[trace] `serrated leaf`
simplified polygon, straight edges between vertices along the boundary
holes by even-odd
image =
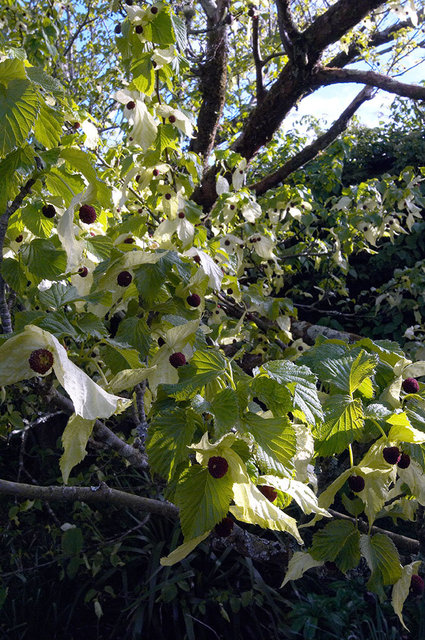
[[[343,520],[329,522],[322,530],[314,534],[312,546],[310,550],[310,554],[314,559],[324,561],[331,561],[336,563],[340,570],[344,572],[357,566],[360,560],[360,535],[354,524],[349,521]]]
[[[0,120],[1,124],[0,133],[0,155],[5,155],[11,151],[14,147],[22,145],[29,134],[34,123],[39,109],[39,102],[38,97],[29,80],[16,78],[11,80],[6,87],[0,84]]]
[[[228,431],[238,422],[239,416],[239,411],[238,398],[236,393],[233,389],[227,388],[219,392],[212,400],[210,404],[210,410],[214,417],[215,431],[216,436],[219,436]]]
[[[395,612],[399,618],[401,623],[406,630],[407,628],[403,619],[402,613],[403,605],[407,597],[408,597],[411,584],[412,575],[417,575],[422,561],[416,561],[408,565],[402,567],[401,576],[398,581],[394,585],[392,591],[392,605]]]
[[[34,168],[34,153],[31,147],[26,145],[13,151],[0,161],[0,174],[2,182],[2,187],[0,190],[0,210],[2,211],[6,209],[9,200],[12,200],[17,193],[21,181],[21,177],[17,170],[30,171]]]
[[[88,248],[95,256],[101,260],[108,260],[110,256],[113,246],[112,242],[110,238],[106,236],[94,236],[87,239]]]
[[[28,246],[23,249],[22,254],[26,264],[31,272],[36,276],[40,278],[45,278],[50,280],[54,280],[59,276],[65,272],[67,262],[66,253],[61,249],[57,249],[51,241],[47,240],[35,238]]]
[[[171,19],[177,45],[181,53],[184,54],[187,46],[187,34],[186,25],[184,21],[179,17],[171,13]]]
[[[227,515],[230,503],[233,497],[233,480],[231,474],[227,473],[222,478],[214,478],[205,466],[195,465],[186,470],[180,477],[175,496],[175,501],[180,511],[180,519],[182,531],[185,539],[195,538],[210,530]]]
[[[58,309],[62,306],[67,304],[79,298],[78,290],[73,286],[68,286],[61,282],[54,282],[50,288],[43,291],[40,291],[39,296],[40,303],[44,306],[49,308]]]
[[[135,349],[125,348],[111,340],[106,340],[107,344],[102,346],[102,356],[106,366],[108,367],[114,375],[122,370],[130,368],[139,368],[141,364],[138,351]]]
[[[321,404],[317,394],[316,383],[316,377],[307,366],[299,365],[287,360],[278,360],[269,362],[262,366],[262,370],[281,384],[286,385],[293,395],[293,400],[294,406],[303,412],[308,422],[314,424],[317,417],[320,419],[323,417]]]
[[[196,427],[200,425],[200,418],[192,412],[188,412],[179,408],[165,415],[156,415],[149,426],[146,448],[149,459],[150,467],[152,471],[169,480],[172,476],[176,467],[181,463],[188,460],[189,452],[188,445],[192,442]]]
[[[313,558],[308,552],[295,552],[289,562],[287,571],[284,579],[281,585],[281,588],[285,586],[288,582],[301,578],[305,572],[312,568],[322,566],[324,562]]]
[[[0,64],[0,83],[7,85],[10,81],[17,79],[26,79],[27,77],[25,66],[22,60],[16,58],[3,60]]]
[[[371,576],[372,584],[377,577],[379,582],[382,580],[382,585],[388,585],[393,584],[399,580],[402,574],[399,555],[397,550],[393,542],[388,536],[378,533],[371,537],[365,534],[361,536],[360,545],[362,555],[366,560],[371,572]],[[379,574],[375,578],[374,574]]]
[[[265,376],[256,376],[250,385],[250,389],[255,397],[266,404],[267,409],[271,410],[274,416],[282,416],[287,414],[292,408],[292,400],[291,395],[288,389],[274,380]]]
[[[83,419],[80,415],[73,414],[69,419],[62,436],[62,443],[64,448],[64,452],[60,459],[60,467],[64,483],[67,485],[71,469],[84,459],[87,453],[86,446],[93,429],[95,421]]]
[[[56,146],[58,143],[62,133],[62,127],[64,120],[63,115],[55,109],[54,109],[43,103],[41,103],[37,119],[34,128],[34,134],[39,143],[49,149]]]
[[[103,323],[100,318],[91,313],[85,313],[79,315],[78,320],[78,327],[82,334],[88,337],[88,336],[100,339],[108,335],[108,331]]]
[[[352,442],[356,439],[363,428],[364,420],[362,404],[359,399],[354,399],[350,396],[340,395],[335,395],[330,397],[325,407],[325,413],[324,422],[317,427],[315,434],[319,442],[316,448],[318,455],[322,456],[331,455],[334,453],[340,453]]]
[[[151,331],[144,318],[131,317],[120,322],[116,336],[116,339],[126,343],[138,350],[141,358],[144,358],[148,355],[151,344],[152,344]]]
[[[246,428],[254,437],[259,446],[271,457],[286,467],[292,467],[291,461],[296,451],[296,438],[295,431],[289,419],[284,417],[274,418],[265,418],[253,413],[248,413],[243,416],[243,422],[240,429]]]
[[[26,73],[29,79],[33,82],[39,85],[46,91],[55,95],[60,95],[64,93],[64,89],[59,81],[48,74],[40,67],[33,66],[26,68]]]
[[[54,221],[44,216],[41,211],[42,206],[41,203],[30,203],[21,210],[21,218],[27,229],[33,233],[37,237],[45,239],[49,238],[51,236],[54,225]]]
[[[156,16],[151,22],[150,25],[151,25],[152,41],[157,44],[164,45],[173,44],[175,40],[172,21],[170,15],[164,11],[160,11]]]
[[[3,278],[8,285],[15,291],[22,294],[25,291],[27,283],[27,276],[20,262],[13,258],[6,258],[2,260],[0,272]]]
[[[326,510],[319,506],[317,497],[309,486],[292,478],[287,477],[281,478],[270,475],[265,475],[258,478],[258,483],[270,485],[288,495],[295,500],[305,514],[318,513],[323,516],[330,517],[331,514]]]

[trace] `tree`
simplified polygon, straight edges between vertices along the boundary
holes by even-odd
[[[417,101],[425,99],[425,87],[395,80],[407,55],[420,45],[422,14],[411,3],[370,0],[323,2],[262,1],[256,7],[226,0],[138,5],[129,0],[123,4],[5,6],[2,16],[0,167],[1,176],[0,384],[11,399],[3,404],[3,438],[14,428],[27,429],[54,404],[69,416],[62,435],[61,484],[21,483],[26,451],[21,450],[17,478],[0,480],[0,494],[36,500],[120,506],[179,519],[184,542],[160,560],[166,567],[184,558],[204,540],[230,536],[228,542],[254,559],[280,557],[283,549],[247,531],[244,523],[289,534],[301,546],[300,519],[309,516],[314,535],[307,549],[293,553],[283,584],[330,560],[345,572],[365,559],[370,569],[368,588],[383,597],[390,584],[394,609],[399,617],[410,587],[422,588],[418,560],[401,566],[397,544],[416,553],[418,540],[374,528],[375,519],[386,516],[412,518],[424,500],[425,386],[415,379],[425,374],[425,363],[407,358],[398,344],[308,323],[321,304],[330,320],[346,315],[336,303],[344,302],[352,252],[372,253],[402,233],[410,232],[422,216],[421,174],[411,168],[344,187],[341,182],[345,143],[335,142],[360,106],[379,89]],[[364,87],[327,131],[319,130],[313,142],[281,129],[284,119],[298,102],[321,87],[351,81]],[[73,477],[89,446],[120,456],[122,461],[167,482],[159,500]],[[336,477],[323,472],[318,492],[316,472],[335,456],[340,460]],[[365,61],[370,70],[348,65]],[[28,405],[20,405],[21,394],[28,394]],[[338,513],[330,507],[342,499]]]

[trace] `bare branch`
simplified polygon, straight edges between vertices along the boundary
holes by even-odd
[[[371,99],[373,92],[372,87],[364,87],[361,91],[339,117],[326,132],[287,161],[278,170],[252,185],[248,187],[255,191],[257,195],[261,195],[269,189],[274,187],[285,180],[289,175],[312,160],[319,152],[325,149],[346,129],[351,118],[361,105],[367,100]]]
[[[292,62],[294,59],[294,49],[301,35],[294,22],[290,10],[290,0],[276,0],[278,16],[278,25],[280,37],[286,53]]]
[[[354,69],[344,69],[324,67],[316,71],[314,82],[312,86],[320,86],[338,83],[358,83],[376,87],[397,95],[417,100],[425,100],[425,87],[401,82],[395,80],[385,75],[370,71],[365,71]]]
[[[256,73],[256,93],[257,103],[261,101],[265,93],[263,82],[262,71],[263,63],[261,59],[259,41],[259,20],[257,15],[255,15],[252,20],[253,36],[253,55]]]
[[[96,505],[113,505],[120,508],[130,508],[138,511],[147,512],[170,517],[174,519],[178,518],[178,508],[170,503],[152,499],[110,488],[104,482],[99,486],[88,487],[50,486],[31,485],[23,483],[11,482],[0,478],[0,495],[11,496],[21,499],[38,499],[48,502],[61,502],[65,503],[79,501]]]

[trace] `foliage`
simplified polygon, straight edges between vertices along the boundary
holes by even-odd
[[[184,637],[195,638],[194,621],[211,630],[210,600],[221,615],[215,636],[242,627],[245,607],[257,620],[255,638],[285,631],[291,637],[315,638],[320,616],[292,611],[290,629],[282,612],[292,606],[265,581],[253,563],[291,549],[286,575],[279,573],[284,585],[331,562],[343,573],[358,571],[381,601],[390,596],[401,625],[411,577],[420,571],[420,562],[401,559],[392,525],[382,531],[371,528],[378,519],[406,520],[408,539],[425,503],[425,384],[419,381],[417,394],[405,391],[403,380],[425,376],[424,356],[412,348],[407,356],[393,339],[409,329],[403,322],[364,324],[363,337],[312,329],[299,320],[313,320],[320,304],[330,318],[361,310],[362,294],[351,301],[350,279],[362,278],[352,267],[354,254],[383,256],[384,268],[400,233],[411,239],[420,228],[424,203],[422,169],[398,165],[396,174],[343,178],[347,138],[320,154],[347,124],[348,116],[331,137],[318,135],[313,156],[304,155],[306,140],[278,129],[291,107],[318,84],[342,81],[336,70],[361,57],[376,66],[382,24],[392,52],[391,69],[396,70],[402,48],[416,46],[420,30],[412,3],[370,1],[348,9],[346,3],[262,2],[251,8],[239,2],[127,4],[3,6],[0,69],[0,170],[2,177],[0,221],[0,334],[1,437],[14,445],[15,463],[5,467],[0,493],[22,499],[8,508],[4,533],[11,552],[1,598],[7,604],[13,632],[20,633],[14,581],[41,567],[29,567],[21,533],[47,511],[52,521],[43,533],[43,549],[51,543],[62,551],[50,563],[60,565],[64,601],[70,588],[70,603],[61,614],[49,608],[54,623],[70,630],[74,607],[91,602],[97,620],[105,619],[109,634],[159,633],[161,619],[175,614]],[[423,285],[422,256],[418,253],[381,284],[375,307],[403,307],[394,299],[408,286],[416,297]],[[58,428],[31,456],[26,443],[55,405],[64,409]],[[416,97],[420,89],[371,74],[360,81]],[[236,523],[226,550],[219,555],[218,525],[228,516]],[[124,612],[111,622],[107,612],[109,598],[117,599]],[[121,525],[106,537],[118,503],[125,512]],[[384,455],[389,446],[411,464],[390,464]],[[424,301],[409,306],[419,330]],[[208,554],[208,568],[199,573],[197,546]],[[353,474],[365,480],[354,496],[348,481]],[[244,539],[246,560],[229,557]],[[160,517],[177,517],[180,528],[168,526]],[[346,621],[336,615],[332,623],[342,629]],[[286,179],[278,171],[293,163]],[[323,607],[319,596],[306,604]],[[40,608],[41,595],[28,602]],[[111,498],[104,515],[98,507]],[[54,499],[64,502],[55,514]],[[264,611],[267,601],[279,610]],[[136,584],[143,572],[147,584]]]

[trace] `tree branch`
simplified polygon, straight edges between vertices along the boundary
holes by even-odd
[[[263,83],[262,71],[263,63],[261,59],[259,41],[259,19],[256,14],[252,19],[252,27],[253,31],[252,35],[253,41],[253,57],[255,66],[256,76],[256,93],[257,103],[259,103],[262,99],[264,97],[265,91]]]
[[[115,434],[105,425],[100,420],[96,420],[94,427],[93,434],[96,439],[101,441],[125,459],[134,467],[141,470],[146,470],[148,467],[148,462],[146,457],[139,450],[125,442]],[[74,409],[72,401],[53,389],[49,394],[51,400],[64,409],[69,414],[73,413]]]
[[[3,259],[3,248],[9,220],[10,216],[17,210],[20,208],[25,198],[31,191],[31,189],[39,177],[40,173],[36,171],[21,188],[19,192],[12,202],[7,208],[0,218],[0,267]],[[0,317],[2,325],[2,333],[9,333],[13,332],[10,310],[6,300],[6,285],[4,280],[0,273]]]
[[[211,5],[216,3],[203,2],[204,8],[208,16],[208,27],[218,27],[209,31],[206,56],[206,61],[200,65],[199,73],[200,81],[200,91],[202,95],[202,101],[197,120],[197,132],[190,145],[190,150],[202,155],[204,159],[204,167],[207,166],[209,156],[214,146],[218,126],[224,108],[227,83],[227,60],[228,56],[227,43],[227,25],[220,22],[226,7],[225,0],[219,0],[214,12]]]
[[[0,479],[0,495],[11,496],[21,499],[38,499],[48,502],[72,502],[79,501],[96,505],[100,504],[113,505],[120,508],[130,508],[139,511],[147,512],[177,519],[179,510],[173,504],[128,493],[108,487],[105,483],[95,487],[43,486],[12,482]]]
[[[371,99],[373,92],[372,87],[364,87],[361,91],[326,132],[287,161],[278,170],[252,185],[248,187],[256,192],[257,195],[261,195],[269,189],[274,187],[285,180],[289,175],[312,160],[319,152],[325,149],[346,129],[351,118],[361,105],[367,100]]]
[[[401,82],[382,74],[371,71],[366,71],[354,69],[342,69],[336,68],[324,67],[317,70],[312,86],[320,86],[338,83],[358,83],[373,86],[394,94],[416,100],[425,100],[425,87]]]
[[[278,26],[280,37],[286,53],[291,61],[294,61],[295,55],[294,47],[296,47],[296,43],[300,37],[300,33],[293,20],[290,10],[290,0],[276,0],[278,19]]]

